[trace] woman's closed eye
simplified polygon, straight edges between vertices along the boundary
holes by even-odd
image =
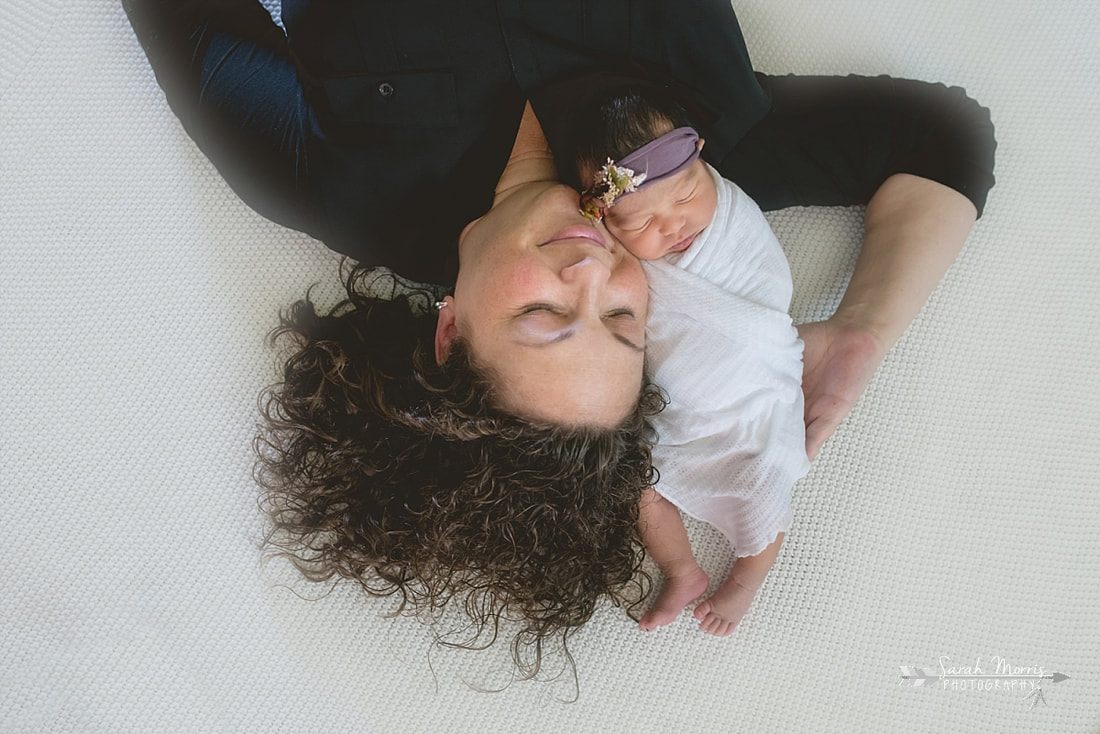
[[[567,316],[567,310],[547,303],[536,303],[526,305],[519,310],[518,316],[524,316],[536,313],[547,313],[557,316]],[[634,311],[628,308],[622,308],[609,311],[603,314],[601,318],[623,318],[636,319],[636,315]]]
[[[539,312],[547,312],[556,315],[564,315],[565,310],[551,304],[543,303],[533,303],[525,306],[520,309],[518,315],[521,316]]]
[[[575,337],[578,331],[573,312],[548,303],[534,303],[521,307],[517,312],[513,322],[518,326],[519,342],[533,347],[540,348],[565,341]],[[640,323],[632,309],[624,307],[610,310],[600,314],[600,320],[609,335],[617,341],[636,352],[644,352],[644,324]]]

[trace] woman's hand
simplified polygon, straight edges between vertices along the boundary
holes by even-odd
[[[799,325],[798,332],[805,345],[803,356],[803,389],[805,397],[806,449],[810,461],[815,459],[822,446],[852,409],[885,356],[886,350],[869,330],[840,321],[835,316],[830,320]]]

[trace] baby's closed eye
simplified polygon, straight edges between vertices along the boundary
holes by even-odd
[[[699,187],[697,183],[684,197],[677,200],[676,203],[679,204],[685,204],[693,200],[698,192]]]
[[[625,232],[639,232],[644,230],[648,227],[652,220],[653,219],[647,219],[643,221],[634,221],[628,220],[624,223],[620,223],[616,222],[614,226],[618,229]]]

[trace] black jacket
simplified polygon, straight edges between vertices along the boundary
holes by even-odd
[[[572,133],[561,88],[546,85],[589,69],[621,69],[672,89],[692,103],[706,144],[704,156],[768,208],[804,203],[862,203],[890,172],[962,149],[978,162],[974,170],[951,175],[981,179],[979,201],[992,184],[992,130],[987,113],[969,100],[968,127],[985,130],[987,153],[971,151],[974,141],[929,143],[927,126],[914,126],[909,118],[942,105],[922,99],[901,104],[890,89],[909,83],[896,80],[771,78],[754,74],[734,13],[724,0],[282,0],[283,33],[257,0],[124,0],[124,5],[170,104],[188,131],[242,199],[266,217],[315,236],[334,249],[365,263],[385,265],[417,281],[451,284],[457,271],[456,235],[463,225],[486,211],[513,142],[525,99],[531,99],[554,150]],[[841,93],[812,94],[830,84],[841,84]],[[796,102],[816,98],[816,109]]]

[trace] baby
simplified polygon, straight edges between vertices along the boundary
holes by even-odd
[[[653,420],[660,438],[652,456],[661,476],[656,488],[648,489],[639,509],[639,532],[665,580],[654,606],[641,618],[640,627],[648,631],[672,622],[683,608],[706,591],[710,581],[692,554],[680,510],[717,526],[732,544],[737,558],[726,580],[693,611],[705,633],[728,636],[747,611],[775,559],[792,519],[790,488],[808,470],[803,419],[801,343],[788,315],[792,286],[787,260],[759,208],[750,198],[699,158],[704,142],[692,127],[675,127],[670,117],[641,103],[643,110],[617,105],[611,113],[629,117],[633,140],[609,142],[578,156],[580,180],[594,182],[582,197],[582,212],[603,220],[609,230],[645,265],[652,292],[646,345],[651,378],[669,394],[670,406]],[[608,129],[622,130],[611,120]]]

